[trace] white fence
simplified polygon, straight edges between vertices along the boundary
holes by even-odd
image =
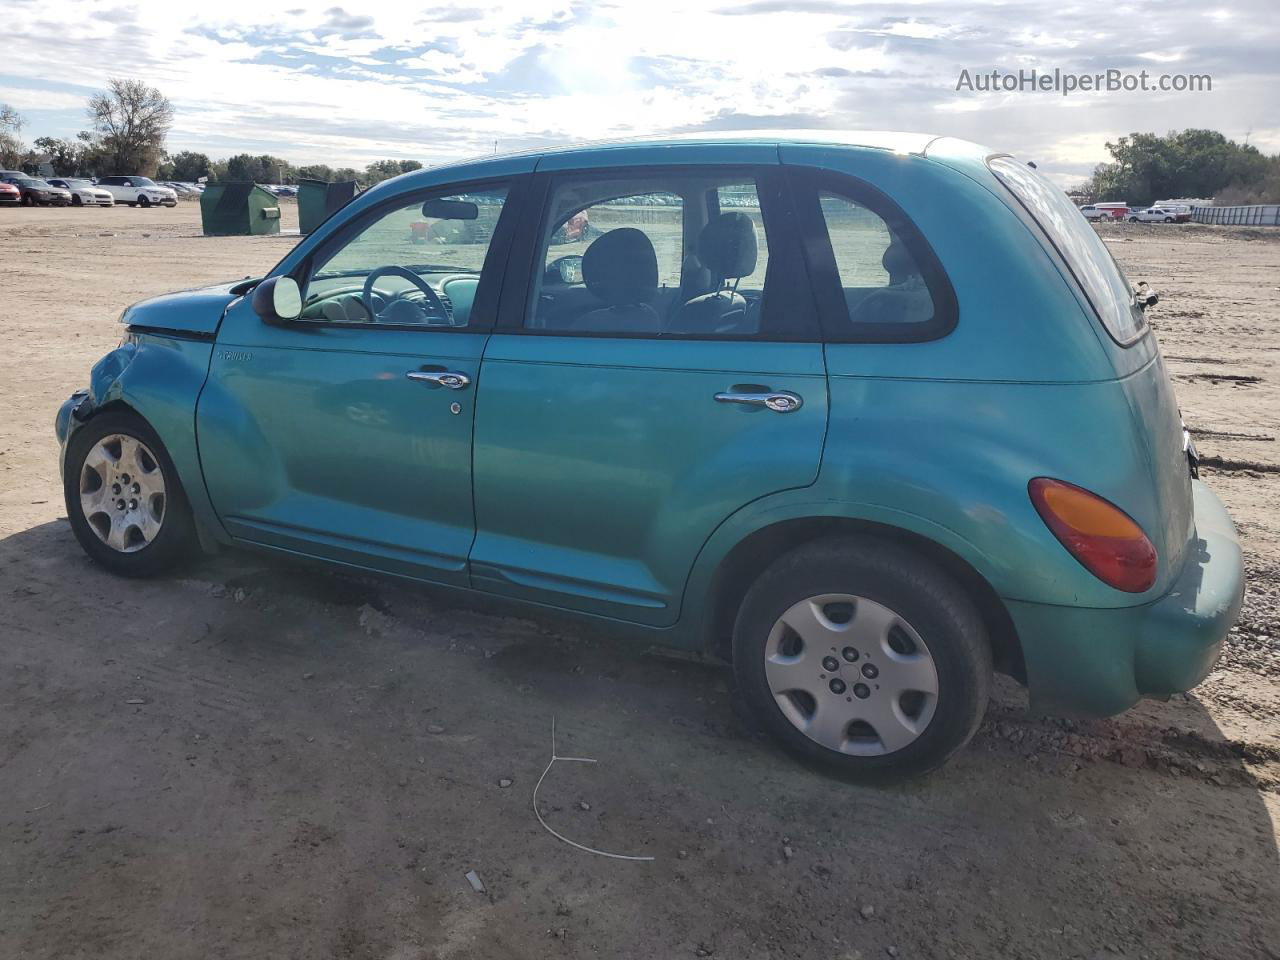
[[[1197,222],[1226,225],[1261,225],[1280,226],[1280,204],[1215,207],[1196,206],[1192,212],[1192,219]]]

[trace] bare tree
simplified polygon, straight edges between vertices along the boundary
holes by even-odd
[[[26,151],[26,147],[18,137],[24,122],[23,118],[10,104],[0,103],[0,168],[15,168],[19,166]]]
[[[169,101],[158,89],[136,80],[114,78],[109,81],[109,90],[89,98],[88,114],[101,139],[101,152],[109,174],[153,174],[162,155],[166,136],[173,120],[173,109]]]

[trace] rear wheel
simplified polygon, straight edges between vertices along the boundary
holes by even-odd
[[[78,541],[91,558],[115,573],[139,578],[166,572],[194,551],[195,533],[188,502],[169,456],[158,436],[146,422],[132,412],[114,411],[98,415],[72,434],[65,457],[64,494],[68,516]]]
[[[793,756],[836,776],[856,782],[891,782],[934,770],[973,736],[986,708],[992,670],[990,650],[980,616],[963,591],[931,561],[899,545],[871,537],[849,537],[802,546],[774,562],[747,592],[734,627],[734,668],[740,697],[766,730]]]

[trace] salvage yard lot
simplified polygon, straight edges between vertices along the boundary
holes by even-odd
[[[479,957],[729,958],[1280,957],[1280,448],[1280,232],[1123,224],[1100,227],[1132,280],[1148,279],[1163,298],[1151,312],[1186,419],[1241,532],[1249,578],[1244,614],[1215,673],[1194,693],[1101,722],[1031,718],[1019,689],[1005,682],[976,741],[934,777],[903,788],[872,790],[836,784],[796,767],[734,715],[724,670],[652,656],[564,622],[530,620],[511,608],[470,610],[448,595],[399,583],[341,576],[245,553],[225,553],[155,583],[113,579],[88,563],[65,521],[51,421],[57,406],[119,337],[119,310],[146,295],[259,273],[278,261],[297,237],[202,238],[195,204],[171,210],[0,210],[0,291],[5,339],[0,368],[0,957],[418,958]],[[594,848],[655,857],[650,864],[601,859],[560,844],[536,823],[529,795],[549,756],[553,715],[562,754],[598,758],[598,765],[557,764],[540,793],[544,815],[555,829]],[[464,877],[473,869],[488,889],[477,894]]]

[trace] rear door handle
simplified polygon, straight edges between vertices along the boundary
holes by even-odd
[[[716,393],[714,398],[717,402],[753,406],[762,406],[775,412],[784,413],[794,412],[804,406],[801,395],[788,391],[752,392],[731,392]]]
[[[411,370],[405,373],[408,379],[444,387],[455,390],[465,389],[470,383],[472,379],[464,373],[453,371],[433,371]]]

